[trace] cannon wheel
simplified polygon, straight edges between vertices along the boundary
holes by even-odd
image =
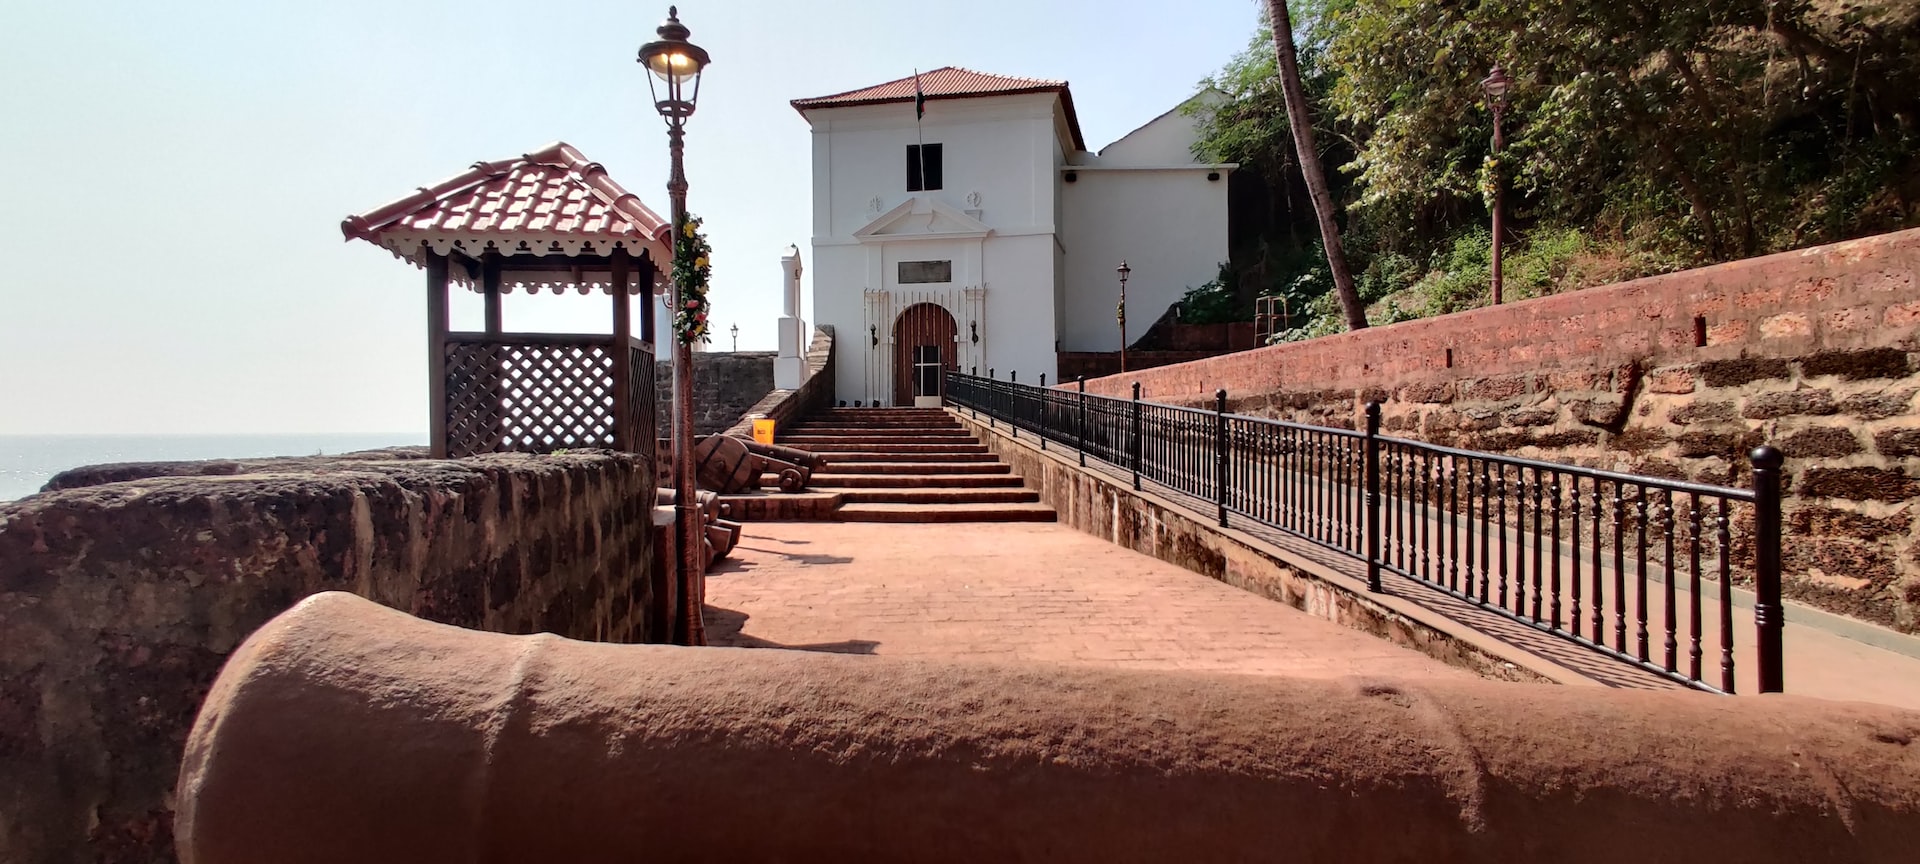
[[[779,488],[786,493],[794,493],[802,491],[806,484],[806,479],[797,468],[788,468],[781,471],[779,475]]]

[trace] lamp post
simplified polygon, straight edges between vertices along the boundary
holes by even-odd
[[[684,125],[695,109],[702,69],[710,62],[707,52],[687,41],[690,31],[677,20],[677,7],[669,7],[669,17],[656,30],[658,39],[640,47],[637,59],[651,74],[647,79],[655,108],[667,124],[672,173],[667,186],[671,203],[671,230],[676,256],[680,244],[688,241],[679,228],[686,217],[686,194],[688,186],[683,169]],[[676,518],[684,589],[694,592],[702,582],[704,569],[703,532],[700,526],[693,457],[692,388],[692,346],[687,336],[675,332],[673,350],[674,407],[672,449],[676,498]],[[698,646],[705,643],[704,628],[696,599],[685,642]],[[673,287],[673,310],[684,308],[684,286],[676,280]]]
[[[737,353],[738,349],[738,333],[739,329],[737,323],[731,326],[730,330],[732,337],[732,351]]]
[[[1126,351],[1127,347],[1126,328],[1126,286],[1131,270],[1124,258],[1120,265],[1116,268],[1120,283],[1120,296],[1116,311],[1116,317],[1119,329],[1120,341],[1120,372],[1124,373],[1126,369]]]
[[[1501,66],[1496,63],[1481,84],[1493,116],[1492,154],[1493,160],[1492,180],[1493,184],[1491,258],[1491,281],[1492,303],[1496,305],[1503,303],[1502,251],[1504,183],[1501,160],[1504,143],[1502,124],[1504,112],[1508,105],[1511,82]]]

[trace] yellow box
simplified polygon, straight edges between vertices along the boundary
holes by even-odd
[[[776,421],[772,419],[754,419],[753,424],[753,438],[757,443],[770,444],[775,443],[775,433]]]

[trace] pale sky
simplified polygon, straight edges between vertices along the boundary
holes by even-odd
[[[370,244],[342,242],[340,220],[462,171],[475,161],[513,157],[558,139],[573,143],[664,216],[666,138],[633,55],[664,17],[668,3],[193,0],[123,2],[6,0],[0,11],[0,341],[0,433],[425,433],[425,276]],[[688,134],[689,210],[705,218],[713,247],[714,350],[728,349],[728,325],[739,324],[741,349],[772,349],[781,253],[791,243],[809,255],[809,128],[787,101],[848,90],[951,64],[999,74],[1068,79],[1088,145],[1096,150],[1186,98],[1251,37],[1259,10],[1254,0],[1196,0],[1178,3],[974,0],[966,3],[695,0],[679,3],[682,20],[713,57]],[[605,300],[510,294],[504,308],[509,330],[606,330]],[[454,327],[479,328],[479,300],[455,291]]]

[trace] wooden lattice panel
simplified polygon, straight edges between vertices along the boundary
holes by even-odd
[[[553,344],[450,342],[447,347],[447,430],[449,455],[457,457],[489,452],[549,452],[565,448],[614,448],[616,423],[611,348],[605,343]]]
[[[650,343],[635,342],[630,347],[630,375],[628,392],[630,409],[632,413],[632,434],[627,438],[635,450],[644,450],[655,441],[659,426],[654,374],[655,368],[655,354]]]

